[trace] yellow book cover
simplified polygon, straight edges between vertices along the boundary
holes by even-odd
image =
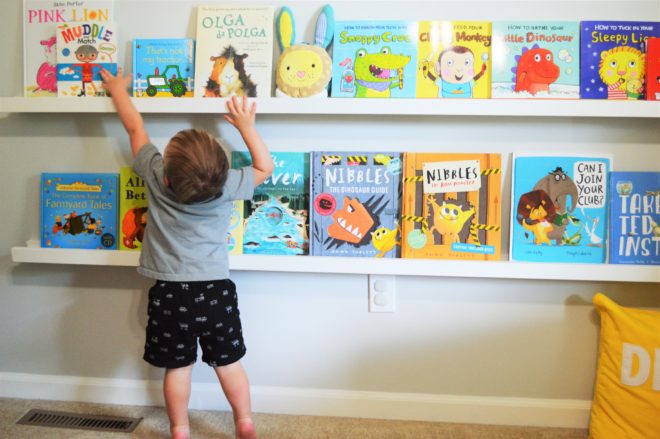
[[[501,158],[499,154],[485,153],[408,153],[404,154],[402,221],[402,258],[481,260],[499,260],[501,247]]]
[[[243,222],[245,205],[244,200],[235,200],[233,203],[233,207],[227,232],[227,247],[230,254],[243,254]]]
[[[146,188],[143,180],[134,171],[131,167],[120,167],[119,200],[120,230],[119,250],[140,250],[146,226],[148,206]]]
[[[418,61],[416,97],[421,98],[491,98],[491,22],[445,21],[420,21],[418,28],[419,32],[418,47]]]

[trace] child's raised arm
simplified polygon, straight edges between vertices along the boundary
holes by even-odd
[[[133,104],[127,91],[127,87],[130,85],[131,79],[130,75],[124,77],[122,73],[122,69],[118,68],[116,77],[107,70],[102,68],[100,73],[103,79],[103,85],[110,95],[123,125],[129,136],[132,152],[135,158],[142,146],[150,141],[144,126],[143,118]]]
[[[253,102],[249,107],[245,95],[240,102],[237,97],[233,96],[232,98],[227,100],[227,107],[231,115],[223,115],[226,120],[238,129],[250,153],[255,171],[255,186],[260,184],[273,174],[274,164],[269,151],[263,140],[257,131],[255,126],[256,104]]]

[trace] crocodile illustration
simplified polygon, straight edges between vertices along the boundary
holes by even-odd
[[[517,66],[510,69],[515,75],[514,81],[515,85],[513,88],[515,92],[527,92],[534,95],[540,92],[550,92],[549,85],[557,80],[560,74],[560,68],[554,63],[552,52],[546,49],[541,48],[535,44],[531,49],[523,47],[521,55],[516,55]]]
[[[390,54],[390,47],[383,47],[379,53],[370,54],[363,48],[359,49],[356,53],[354,65],[356,90],[355,97],[391,97],[390,90],[397,87],[403,88],[403,68],[412,60],[410,56]]]

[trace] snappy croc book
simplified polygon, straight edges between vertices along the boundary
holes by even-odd
[[[194,40],[190,39],[134,39],[133,44],[133,97],[192,97],[194,90],[193,84],[194,78]]]
[[[121,167],[119,177],[119,209],[120,231],[119,250],[137,250],[141,249],[144,235],[148,218],[148,207],[147,192],[143,179],[136,174],[132,167]]]

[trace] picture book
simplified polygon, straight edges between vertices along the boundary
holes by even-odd
[[[243,221],[243,254],[302,255],[309,253],[308,223],[309,211],[309,153],[297,152],[271,152],[275,166],[273,174],[255,189],[253,199],[245,202]],[[250,165],[252,161],[248,152],[232,151],[232,167],[238,168]]]
[[[100,73],[102,67],[114,74],[117,72],[118,46],[118,39],[115,24],[110,22],[78,22],[74,23],[65,23],[57,27],[57,87],[58,97],[101,97],[106,96],[106,92],[102,85],[102,80]]]
[[[501,158],[499,154],[489,153],[423,153],[405,152],[404,157],[402,218],[402,258],[477,260],[499,260],[501,251]]]
[[[193,97],[194,89],[193,85],[194,77],[194,39],[171,39],[162,38],[158,39],[133,39],[133,97]]]
[[[610,190],[612,195],[610,203],[610,257],[609,262],[613,264],[635,264],[660,265],[660,172],[610,172]]]
[[[580,30],[578,22],[566,21],[503,21],[493,23],[493,35],[492,58],[493,67],[492,98],[521,98],[580,99]]]
[[[418,59],[416,98],[491,98],[491,22],[450,21],[420,21],[419,26]]]
[[[414,98],[417,62],[417,23],[410,21],[340,21],[335,23],[335,32],[333,46],[333,60],[331,90],[331,97],[382,98]]]
[[[243,220],[245,203],[244,200],[235,200],[233,203],[232,214],[231,212],[230,222],[227,233],[227,247],[230,254],[243,254]]]
[[[609,199],[608,174],[611,168],[611,159],[607,156],[543,156],[522,155],[514,156],[513,169],[511,215],[510,259],[515,261],[585,263],[605,263],[608,225],[607,211]]]
[[[24,97],[57,97],[57,53],[56,34],[57,26],[64,23],[85,22],[108,22],[113,20],[114,4],[112,0],[103,1],[81,0],[72,1],[50,0],[23,0],[24,11],[23,24],[24,68]]]
[[[148,218],[148,205],[146,188],[143,180],[135,172],[132,167],[126,166],[120,168],[119,177],[119,232],[119,241],[118,246],[120,250],[141,250],[143,239]]]
[[[117,193],[118,175],[105,173],[42,173],[41,178],[41,247],[48,248],[113,249],[117,249]]]
[[[645,95],[644,87],[645,75],[645,43],[648,37],[660,37],[660,22],[604,21],[582,21],[580,41],[581,46],[580,89],[581,98],[631,100],[643,99]]]
[[[646,100],[660,100],[660,38],[648,38],[646,48]]]
[[[237,4],[198,6],[197,12],[194,97],[226,97],[230,96],[271,97],[273,61],[274,11],[273,6],[250,6]]]
[[[400,256],[400,227],[399,223],[400,209],[401,154],[392,152],[316,152],[312,152],[312,174],[310,228],[311,254],[317,256],[385,257],[395,258]]]

